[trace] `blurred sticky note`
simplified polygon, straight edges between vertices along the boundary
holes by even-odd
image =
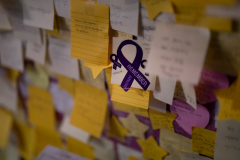
[[[93,136],[98,138],[101,136],[103,127],[104,127],[105,119],[107,111],[107,102],[108,96],[106,92],[98,89],[80,81],[76,81],[76,91],[75,102],[70,120],[70,123],[75,126],[89,133]]]
[[[112,29],[116,30],[130,34],[137,36],[138,34],[138,28],[139,10],[139,1],[137,0],[132,0],[131,2],[115,0],[111,0],[110,3],[110,21]]]
[[[28,88],[29,97],[27,105],[28,106],[29,120],[32,124],[39,126],[43,126],[47,128],[51,128],[51,129],[55,128],[55,112],[51,95],[48,91],[36,87],[30,86]]]
[[[70,9],[71,1],[69,0],[62,1],[54,0],[55,8],[58,16],[68,18],[70,19],[71,17]]]
[[[151,91],[149,101],[149,108],[150,108],[157,111],[164,113],[166,113],[166,103],[163,102],[158,100],[153,97],[153,93]]]
[[[0,14],[1,12],[0,17],[0,30],[11,30],[12,28],[12,26],[10,22],[10,19],[9,19],[6,11],[2,5],[1,3],[0,5]]]
[[[172,132],[174,132],[173,124],[172,124],[175,119],[177,116],[177,115],[171,112],[167,111],[165,112],[167,113],[163,113],[150,109],[149,110],[149,116],[151,121],[152,127],[154,130],[163,128],[168,130]]]
[[[68,151],[79,155],[83,157],[89,158],[90,159],[94,159],[93,150],[90,145],[81,142],[73,138],[69,137],[67,139],[67,149]]]
[[[74,138],[75,139],[84,143],[87,143],[90,137],[89,133],[86,132],[70,124],[70,119],[68,115],[66,115],[65,114],[64,119],[60,127],[60,131],[65,134]]]
[[[172,80],[178,80],[186,82],[193,84],[198,84],[205,57],[210,39],[210,31],[206,28],[197,27],[193,26],[182,25],[171,23],[157,23],[156,28],[155,34],[160,36],[155,37],[151,45],[151,49],[148,58],[148,64],[146,70],[147,73],[158,75],[160,77]]]
[[[116,116],[112,116],[110,122],[110,131],[108,132],[109,136],[117,138],[123,142],[125,141],[125,137],[128,132],[129,132],[126,128],[121,125]]]
[[[192,132],[192,149],[193,151],[207,156],[212,157],[214,156],[215,140],[216,136],[216,132],[210,130],[197,127],[193,127]]]
[[[15,40],[11,34],[7,34],[5,35],[0,35],[0,49],[1,65],[13,69],[20,71],[23,71],[24,69],[23,57],[22,48],[22,44],[21,40],[16,39]]]
[[[3,149],[5,148],[9,139],[8,138],[10,134],[11,129],[13,121],[12,116],[11,118],[11,114],[6,111],[5,111],[2,109],[0,109],[0,120],[2,123],[0,125],[1,130],[0,135],[0,148]]]
[[[46,52],[46,33],[43,29],[42,31],[42,36],[43,42],[41,43],[27,42],[26,49],[26,56],[27,58],[39,63],[43,65],[45,64]]]
[[[17,85],[17,81],[19,77],[20,73],[19,71],[11,69],[7,69],[7,77],[11,82],[12,80],[13,85]]]
[[[22,141],[18,141],[18,149],[20,154],[24,159],[28,160],[32,160],[34,156],[34,149],[36,141],[35,136],[35,130],[27,125],[21,122],[17,121],[15,121],[14,124],[14,130],[16,134],[18,139]]]
[[[137,117],[134,114],[130,113],[127,118],[121,117],[119,118],[122,123],[129,131],[130,132],[126,135],[129,136],[133,136],[143,140],[145,139],[145,133],[149,128],[150,127],[146,125],[139,121]]]
[[[113,102],[114,111],[115,110],[117,110],[125,112],[131,113],[145,117],[148,117],[148,110],[134,106],[122,103],[117,102]]]
[[[109,34],[108,36],[109,28],[109,6],[92,2],[92,3],[76,0],[71,0],[71,55],[72,57],[96,64],[101,65],[108,65],[109,58],[108,54]]]
[[[150,136],[148,139],[143,141],[144,140],[137,140],[138,144],[141,146],[143,154],[143,158],[147,158],[155,160],[160,160],[168,154],[169,153],[164,150],[164,149],[159,146],[158,145],[156,141],[153,136]]]
[[[173,7],[170,0],[140,0],[142,4],[143,3],[146,7],[148,12],[149,19],[152,20],[155,18],[156,18],[157,15],[162,12],[167,12],[172,13],[174,12]]]
[[[110,30],[111,32],[111,36],[116,37],[118,37],[126,39],[133,39],[133,35],[123,32],[115,30]]]
[[[57,75],[58,80],[59,88],[66,90],[72,97],[75,97],[75,83],[73,79],[60,75]]]
[[[24,24],[27,25],[40,28],[51,30],[53,30],[54,13],[54,9],[53,0],[33,0],[35,1],[29,0],[24,0],[23,2],[24,6],[23,15],[24,19],[23,20]]]
[[[99,65],[93,64],[89,62],[85,62],[83,65],[89,68],[91,68],[94,80],[100,73],[101,73],[103,69],[108,68],[112,66],[112,63],[110,63],[110,64],[106,66],[102,65]]]
[[[119,85],[112,84],[112,89],[111,100],[117,102],[126,104],[141,108],[146,109],[148,109],[149,99],[149,97],[150,91],[145,91],[140,89],[134,88],[131,87],[128,91],[129,92],[125,92]]]
[[[78,60],[70,57],[70,50],[71,45],[70,42],[54,38],[50,38],[49,36],[49,47],[48,49],[51,62],[50,69],[52,71],[59,74],[72,78],[79,80],[80,79],[79,67]]]
[[[182,150],[181,155],[181,159],[184,160],[211,160],[211,158],[203,156],[200,156],[199,154],[184,152]]]
[[[143,160],[142,154],[143,153],[134,149],[123,145],[119,143],[117,143],[117,152],[119,156],[119,160],[128,160],[129,158],[129,156],[135,156],[133,157],[138,158],[142,160]]]
[[[53,30],[46,30],[46,35],[50,37],[54,37],[59,38],[60,36],[60,35],[59,31],[60,33],[59,28],[59,24],[57,22],[57,16],[55,16],[54,21]]]
[[[56,130],[43,127],[37,126],[36,129],[36,142],[35,151],[37,156],[47,145],[52,145],[59,148],[62,148],[62,143],[61,138],[59,132],[56,131]]]

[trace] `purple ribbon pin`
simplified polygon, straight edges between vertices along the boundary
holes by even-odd
[[[126,91],[128,91],[130,88],[134,80],[135,79],[144,90],[147,90],[148,86],[149,88],[150,83],[146,77],[138,70],[140,66],[143,62],[142,61],[143,56],[143,52],[141,48],[138,44],[131,40],[124,40],[119,46],[117,50],[117,55],[113,54],[110,56],[110,60],[114,63],[113,68],[114,69],[116,70],[117,67],[121,68],[121,64],[125,67],[128,72],[125,76],[121,84],[121,87]],[[137,49],[137,53],[133,63],[130,63],[124,56],[121,50],[125,45],[127,45],[130,44],[136,46]],[[122,63],[120,64],[119,62],[118,64],[118,60]],[[115,59],[112,58],[115,57]]]

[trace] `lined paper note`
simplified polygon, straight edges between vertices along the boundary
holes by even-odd
[[[48,91],[36,87],[30,86],[28,88],[29,97],[28,102],[27,106],[28,104],[29,121],[33,124],[39,126],[43,126],[47,128],[55,128],[55,113],[54,109],[53,102],[51,95]]]
[[[126,92],[118,85],[112,84],[112,89],[111,100],[114,101],[130,105],[141,108],[146,109],[148,109],[149,99],[149,97],[150,91],[145,91],[140,89],[132,88],[132,87]]]
[[[199,153],[213,158],[214,154],[215,143],[216,133],[216,132],[209,130],[197,127],[193,127],[192,132],[192,147],[193,151]]]
[[[78,59],[84,60],[84,61],[100,65],[108,65],[108,54],[109,34],[108,36],[109,28],[109,6],[102,4],[94,3],[94,9],[93,14],[86,13],[87,8],[91,8],[85,1],[71,0],[71,56]]]
[[[107,109],[107,93],[96,88],[86,84],[86,83],[77,80],[76,85],[76,91],[75,102],[70,121],[71,124],[84,130],[91,134],[93,136],[98,138],[101,136],[102,130],[104,126]]]
[[[2,109],[0,109],[0,120],[2,123],[0,125],[1,130],[0,135],[0,148],[3,149],[5,148],[8,142],[11,129],[13,121],[11,114],[9,112],[5,111]]]

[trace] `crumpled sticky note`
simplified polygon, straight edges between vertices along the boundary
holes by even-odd
[[[153,136],[151,136],[146,140],[137,140],[138,144],[141,146],[143,155],[143,158],[146,158],[156,160],[160,160],[169,153],[166,152],[166,151],[159,146],[158,145]]]
[[[144,133],[150,128],[146,125],[140,122],[134,114],[130,113],[127,118],[121,117],[119,118],[120,120],[126,128],[130,131],[127,135],[130,136],[132,136],[142,139],[142,140],[145,139]]]

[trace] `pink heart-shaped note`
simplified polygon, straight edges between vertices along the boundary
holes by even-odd
[[[207,125],[210,119],[210,115],[208,111],[204,106],[197,104],[197,108],[196,110],[191,106],[184,101],[177,99],[175,99],[170,107],[171,112],[177,114],[178,116],[175,120],[185,131],[191,135],[192,133],[192,127],[196,126],[201,128],[205,128]]]
[[[196,96],[197,100],[200,104],[204,104],[216,101],[217,99],[213,91],[215,90],[224,89],[229,87],[229,82],[227,77],[223,74],[219,72],[215,71],[207,71],[203,70],[201,74],[200,82],[199,83],[195,88]]]

